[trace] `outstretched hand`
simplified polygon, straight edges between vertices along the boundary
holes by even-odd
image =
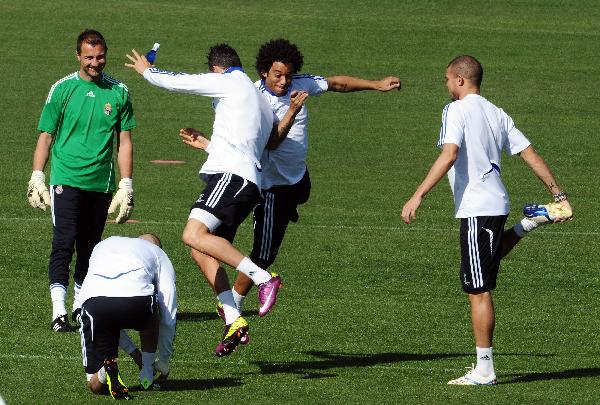
[[[378,90],[384,92],[390,91],[391,90],[396,89],[400,90],[401,88],[401,80],[397,77],[393,76],[389,76],[379,81]]]
[[[126,53],[126,57],[134,63],[125,63],[125,66],[133,69],[141,75],[143,75],[144,71],[149,68],[153,66],[149,63],[144,55],[140,55],[135,49],[132,49],[133,56]]]
[[[179,130],[179,135],[184,143],[197,149],[206,150],[210,144],[210,140],[206,138],[202,132],[197,130],[194,128],[183,128]]]

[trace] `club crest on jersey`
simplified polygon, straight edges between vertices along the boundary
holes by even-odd
[[[110,103],[106,103],[104,107],[104,112],[107,116],[111,114],[112,112],[112,107]]]

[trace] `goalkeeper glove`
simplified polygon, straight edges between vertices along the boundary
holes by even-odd
[[[48,190],[45,184],[45,176],[43,171],[38,170],[34,170],[32,173],[31,178],[28,184],[27,198],[31,206],[35,208],[38,208],[44,211],[46,210],[46,205],[50,205],[50,198]]]
[[[115,222],[120,224],[126,222],[133,212],[134,204],[134,195],[132,185],[132,179],[128,178],[122,178],[119,183],[119,188],[115,195],[114,195],[108,210],[109,214],[113,214],[120,205],[119,213],[115,219]]]

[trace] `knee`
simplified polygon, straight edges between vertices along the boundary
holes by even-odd
[[[202,240],[202,233],[200,229],[195,226],[190,226],[189,224],[185,228],[182,235],[182,240],[185,244],[198,250],[201,250]]]

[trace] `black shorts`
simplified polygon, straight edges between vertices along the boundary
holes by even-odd
[[[297,210],[298,205],[305,203],[310,196],[311,184],[309,175],[307,170],[302,179],[294,185],[278,186],[263,191],[263,201],[253,209],[254,223],[254,238],[251,260],[264,269],[270,266],[274,261],[281,245],[289,222],[296,222],[299,218]]]
[[[95,373],[102,367],[104,360],[117,357],[120,329],[134,329],[139,331],[146,328],[155,311],[155,301],[153,296],[141,296],[139,297],[94,297],[85,301],[82,306],[80,331],[83,363],[86,373],[91,374]]]
[[[199,220],[207,226],[212,234],[222,237],[232,242],[239,226],[247,217],[255,206],[260,200],[260,192],[256,184],[232,173],[219,173],[205,176],[206,186],[196,202],[192,205],[190,217]]]
[[[460,279],[463,290],[467,293],[481,293],[495,289],[501,256],[500,248],[505,224],[507,219],[507,215],[501,216],[490,216],[461,218],[460,235],[461,256]]]

